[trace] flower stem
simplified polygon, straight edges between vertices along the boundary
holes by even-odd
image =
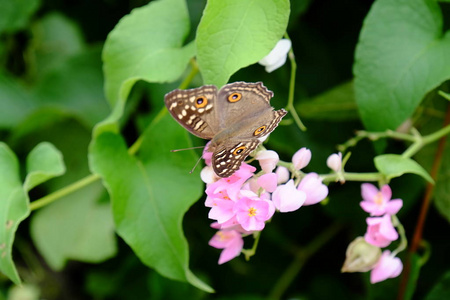
[[[393,215],[392,217],[393,221],[393,225],[396,227],[400,237],[400,243],[398,247],[393,251],[392,250],[392,255],[395,256],[399,253],[406,249],[408,244],[406,235],[405,230],[403,226],[400,221],[396,215]]]
[[[249,261],[252,255],[253,256],[256,252],[256,250],[260,239],[261,233],[260,231],[253,233],[254,238],[254,242],[252,248],[250,249],[243,249],[241,252],[244,254],[246,261]]]
[[[41,198],[30,203],[30,210],[35,210],[42,207],[47,205],[59,199],[80,189],[100,179],[100,176],[95,174],[91,174],[63,188]]]
[[[296,78],[296,73],[297,65],[295,60],[295,56],[292,47],[291,48],[288,54],[288,55],[291,65],[291,69],[290,80],[289,89],[288,102],[286,106],[286,108],[291,114],[295,122],[301,131],[306,131],[306,127],[302,122],[296,111],[293,103],[294,103],[295,82]],[[287,33],[285,33],[285,38],[289,39],[289,37]]]

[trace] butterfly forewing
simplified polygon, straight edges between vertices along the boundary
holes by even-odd
[[[241,164],[249,154],[255,150],[260,143],[260,141],[256,139],[251,140],[238,142],[231,147],[227,147],[226,145],[219,145],[215,151],[212,157],[212,165],[215,172],[218,176],[223,177],[229,177],[234,173],[240,168]]]
[[[212,85],[208,85],[199,88],[186,90],[175,90],[165,95],[165,105],[175,120],[176,120],[191,133],[201,138],[208,139],[212,139],[218,130],[218,125],[217,118],[213,112],[214,105],[217,95],[217,88]]]

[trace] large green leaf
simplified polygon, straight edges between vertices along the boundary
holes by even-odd
[[[209,0],[197,30],[196,42],[198,63],[205,84],[213,84],[219,87],[226,84],[231,75],[241,68],[257,62],[270,52],[283,35],[286,29],[289,17],[290,9],[288,0]]]
[[[28,159],[28,171],[30,172],[27,176],[25,186],[22,186],[19,174],[19,164],[15,155],[6,144],[0,142],[0,224],[3,224],[0,229],[0,270],[16,284],[20,284],[20,279],[12,259],[12,248],[16,231],[21,221],[25,219],[30,213],[28,196],[26,192],[35,185],[62,174],[64,170],[60,154],[54,147],[47,143],[39,144],[30,153]]]
[[[450,78],[450,32],[443,33],[443,25],[442,14],[436,0],[378,0],[374,4],[365,20],[356,51],[354,68],[355,80],[355,94],[362,120],[368,129],[373,130],[395,129],[404,121],[410,117],[426,94],[446,80]]]
[[[172,279],[186,281],[206,291],[212,291],[210,287],[205,284],[192,274],[188,266],[188,246],[182,230],[182,219],[187,210],[201,195],[202,185],[197,172],[193,174],[188,174],[196,159],[192,152],[176,153],[171,153],[170,149],[185,148],[188,144],[187,133],[166,112],[163,117],[158,116],[144,134],[144,139],[140,149],[140,154],[138,158],[130,155],[122,138],[114,133],[106,132],[99,134],[91,145],[91,151],[90,160],[92,171],[102,177],[111,197],[117,233],[126,241],[141,260],[148,266],[154,268],[161,274]]]
[[[143,7],[135,9],[128,15],[124,17],[108,36],[104,48],[103,54],[105,81],[105,93],[114,111],[110,117],[105,123],[109,124],[118,120],[122,115],[125,102],[132,87],[138,79],[150,82],[163,82],[174,81],[182,75],[189,61],[194,55],[195,48],[193,43],[183,46],[183,42],[189,32],[189,18],[186,3],[182,0],[159,0],[154,1]]]
[[[103,187],[98,183],[84,188],[70,195],[65,197],[38,211],[32,219],[31,226],[31,234],[36,246],[47,262],[54,270],[61,270],[69,259],[92,263],[96,263],[101,262],[115,255],[117,251],[113,220],[109,203],[98,203],[98,200],[104,191]]]
[[[30,230],[32,239],[38,250],[50,267],[56,270],[62,269],[68,260],[74,260],[92,263],[97,263],[105,260],[116,254],[117,250],[113,219],[109,202],[105,198],[107,193],[98,180],[96,184],[91,184],[86,187],[77,189],[72,193],[65,196],[60,196],[55,202],[45,206],[32,214]],[[78,122],[70,120],[40,124],[38,119],[46,119],[45,115],[40,114],[35,116],[34,120],[29,120],[29,127],[34,126],[35,130],[22,135],[21,140],[31,141],[36,140],[49,140],[61,150],[64,155],[64,159],[67,165],[67,171],[65,175],[48,182],[45,187],[49,194],[67,187],[71,184],[88,175],[87,149],[91,138],[91,132]],[[57,114],[50,119],[58,119]],[[26,147],[26,143],[17,147]]]
[[[39,6],[40,2],[39,0],[0,0],[0,33],[5,32],[13,32],[24,28],[27,24],[32,14],[36,11]]]

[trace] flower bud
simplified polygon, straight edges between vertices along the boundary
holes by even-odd
[[[380,248],[367,243],[363,237],[359,237],[349,244],[346,253],[346,259],[342,268],[340,272],[365,272],[373,269],[378,262],[382,254]]]
[[[292,160],[295,169],[299,170],[305,167],[309,164],[312,155],[310,150],[304,147],[299,150],[293,155]]]
[[[276,173],[278,177],[277,184],[281,184],[286,182],[290,179],[290,175],[289,171],[286,167],[280,166],[278,166],[275,172]]]
[[[275,151],[271,150],[264,150],[259,152],[258,152],[255,158],[258,160],[261,167],[265,174],[266,173],[270,173],[273,171],[277,164],[279,160],[279,156],[278,155]]]
[[[326,163],[329,168],[336,172],[338,172],[342,171],[342,154],[340,151],[337,155],[336,153],[329,156]]]

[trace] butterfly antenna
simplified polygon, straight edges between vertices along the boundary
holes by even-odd
[[[192,174],[196,168],[202,158],[202,157],[201,155],[197,161],[194,166],[189,173]]]
[[[169,150],[172,152],[177,152],[187,150],[198,149],[206,147],[204,146],[195,146],[197,147],[192,147],[179,149]]]

